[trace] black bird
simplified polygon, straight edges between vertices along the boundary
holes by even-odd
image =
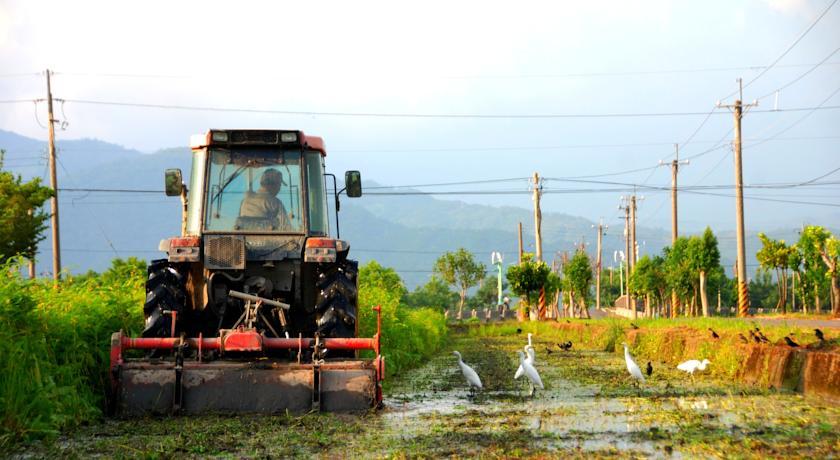
[[[633,329],[639,329],[639,326],[638,326],[631,322],[630,325]]]
[[[784,339],[788,346],[789,345],[791,347],[799,347],[799,345],[795,342],[788,336],[785,336]]]
[[[738,334],[738,335],[743,344],[744,343],[747,344],[749,343],[749,340],[741,333]]]
[[[750,336],[754,341],[755,342],[760,344],[762,341],[759,337],[759,336],[755,334],[756,333],[751,330],[749,332]]]
[[[757,325],[755,328],[755,330],[756,334],[759,338],[761,342],[768,343],[770,343],[769,339],[762,333]]]
[[[816,337],[818,338],[820,342],[824,342],[825,340],[823,332],[819,329],[814,329]]]
[[[521,328],[517,328],[516,331],[517,334],[521,334],[522,333],[522,329]]]
[[[545,350],[548,355],[549,353],[549,355],[553,353],[553,352],[550,348],[546,347],[545,346]]]
[[[650,361],[647,363],[646,370],[646,374],[649,378],[651,376],[653,371],[653,367]]]
[[[713,329],[709,328],[708,329],[712,334],[713,339],[719,339],[720,337]]]
[[[566,318],[566,323],[571,323],[571,321],[567,319]]]
[[[567,351],[571,349],[572,347],[572,343],[571,341],[567,341],[567,342],[560,344],[558,344],[558,347],[565,351]]]

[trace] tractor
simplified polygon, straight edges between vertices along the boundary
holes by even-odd
[[[177,168],[165,171],[165,194],[182,198],[181,236],[161,240],[159,248],[167,256],[149,263],[144,307],[145,326],[140,337],[128,337],[120,330],[111,339],[111,410],[116,415],[224,413],[261,413],[364,410],[381,405],[385,362],[380,353],[380,325],[372,338],[358,338],[358,263],[348,258],[350,246],[338,233],[339,194],[354,198],[362,195],[360,172],[346,171],[344,189],[338,190],[335,175],[325,173],[325,148],[322,138],[291,130],[213,130],[190,138],[192,168],[188,185]],[[330,236],[328,201],[334,199],[336,237]],[[363,350],[372,350],[367,360],[358,358]],[[332,179],[332,198],[326,179]]]

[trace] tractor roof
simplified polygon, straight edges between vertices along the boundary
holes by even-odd
[[[326,153],[323,138],[316,136],[308,136],[301,131],[293,130],[249,130],[235,129],[225,130],[211,129],[206,133],[192,136],[190,142],[191,149],[198,149],[213,145],[218,145],[227,147],[239,145],[258,146],[299,146],[305,149],[317,150],[325,157]]]

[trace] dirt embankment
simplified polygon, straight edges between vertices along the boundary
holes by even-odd
[[[635,353],[644,358],[674,365],[684,360],[708,358],[712,363],[709,368],[709,372],[728,378],[736,378],[746,383],[767,388],[780,389],[821,396],[840,401],[840,346],[835,340],[822,345],[817,343],[798,347],[791,347],[783,343],[769,344],[742,343],[736,332],[722,331],[719,339],[712,339],[708,331],[686,326],[669,328],[642,328],[625,330],[623,340],[632,345]],[[582,345],[610,348],[612,343],[620,343],[620,337],[608,339],[597,338],[612,335],[609,328],[571,324],[557,323],[555,327],[582,340]]]

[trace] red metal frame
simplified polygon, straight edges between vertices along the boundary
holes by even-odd
[[[255,352],[271,350],[314,348],[316,342],[314,338],[272,338],[259,334],[255,330],[238,329],[223,331],[221,337],[204,338],[200,334],[198,338],[136,338],[124,336],[121,331],[112,335],[110,360],[112,390],[116,391],[119,385],[117,379],[120,367],[123,363],[123,350],[137,349],[144,350],[173,350],[184,344],[199,350],[199,362],[202,350],[238,351]],[[372,308],[377,314],[377,333],[371,338],[327,338],[319,339],[318,344],[328,350],[373,350],[376,355],[374,362],[378,381],[383,381],[385,374],[385,360],[381,353],[381,307],[377,306]],[[377,401],[382,402],[381,387],[377,387]],[[175,320],[173,311],[173,326]]]

